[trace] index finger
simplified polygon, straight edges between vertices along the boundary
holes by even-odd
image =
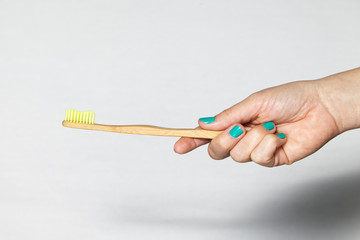
[[[174,151],[179,154],[184,154],[189,152],[197,148],[198,147],[208,143],[212,140],[208,139],[190,138],[185,137],[181,137],[174,145]],[[196,127],[199,128],[201,127]]]

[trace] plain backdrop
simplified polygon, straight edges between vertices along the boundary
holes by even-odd
[[[0,239],[8,240],[27,239],[45,240],[98,239],[106,240],[121,239],[200,239],[360,239],[360,168],[359,129],[347,132],[331,141],[315,154],[293,165],[269,169],[251,163],[237,164],[230,159],[215,161],[208,156],[206,146],[185,155],[178,155],[172,151],[176,138],[128,135],[63,128],[61,124],[67,108],[95,111],[97,123],[120,124],[148,124],[168,127],[195,128],[199,117],[212,116],[240,101],[255,91],[296,80],[315,79],[360,66],[360,1],[356,0],[276,0],[234,1],[179,0],[175,1],[155,0],[34,0],[30,1],[0,0]]]

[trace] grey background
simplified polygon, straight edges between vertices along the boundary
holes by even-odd
[[[0,0],[0,104],[2,112],[0,122],[0,239],[266,239],[360,239],[360,186],[359,131],[355,130],[342,134],[313,155],[291,166],[268,169],[252,164],[238,164],[229,159],[215,162],[209,158],[205,146],[181,157],[173,152],[174,138],[125,135],[62,128],[61,124],[67,108],[96,111],[96,122],[112,124],[148,124],[172,127],[195,127],[199,117],[211,116],[240,101],[257,90],[295,80],[314,79],[359,66],[360,54],[360,1],[313,1],[202,1],[198,0],[162,1],[126,0],[54,1],[36,0],[30,1]]]

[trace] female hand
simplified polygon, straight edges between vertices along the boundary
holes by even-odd
[[[315,152],[327,142],[342,132],[357,127],[360,117],[351,114],[358,110],[360,103],[358,95],[360,79],[360,68],[354,70],[318,80],[293,82],[254,93],[244,100],[218,114],[214,117],[200,118],[198,122],[200,128],[211,130],[225,130],[211,141],[203,139],[181,138],[175,144],[174,149],[178,154],[186,153],[200,146],[209,142],[208,151],[209,155],[216,160],[223,159],[229,156],[237,162],[247,162],[252,161],[264,166],[271,167],[286,164],[290,164]],[[349,114],[354,121],[348,121]]]

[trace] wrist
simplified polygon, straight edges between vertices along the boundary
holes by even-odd
[[[317,87],[320,98],[321,103],[326,107],[329,112],[333,117],[335,122],[339,129],[340,133],[344,132],[348,130],[360,127],[360,68],[333,75],[314,81]]]

